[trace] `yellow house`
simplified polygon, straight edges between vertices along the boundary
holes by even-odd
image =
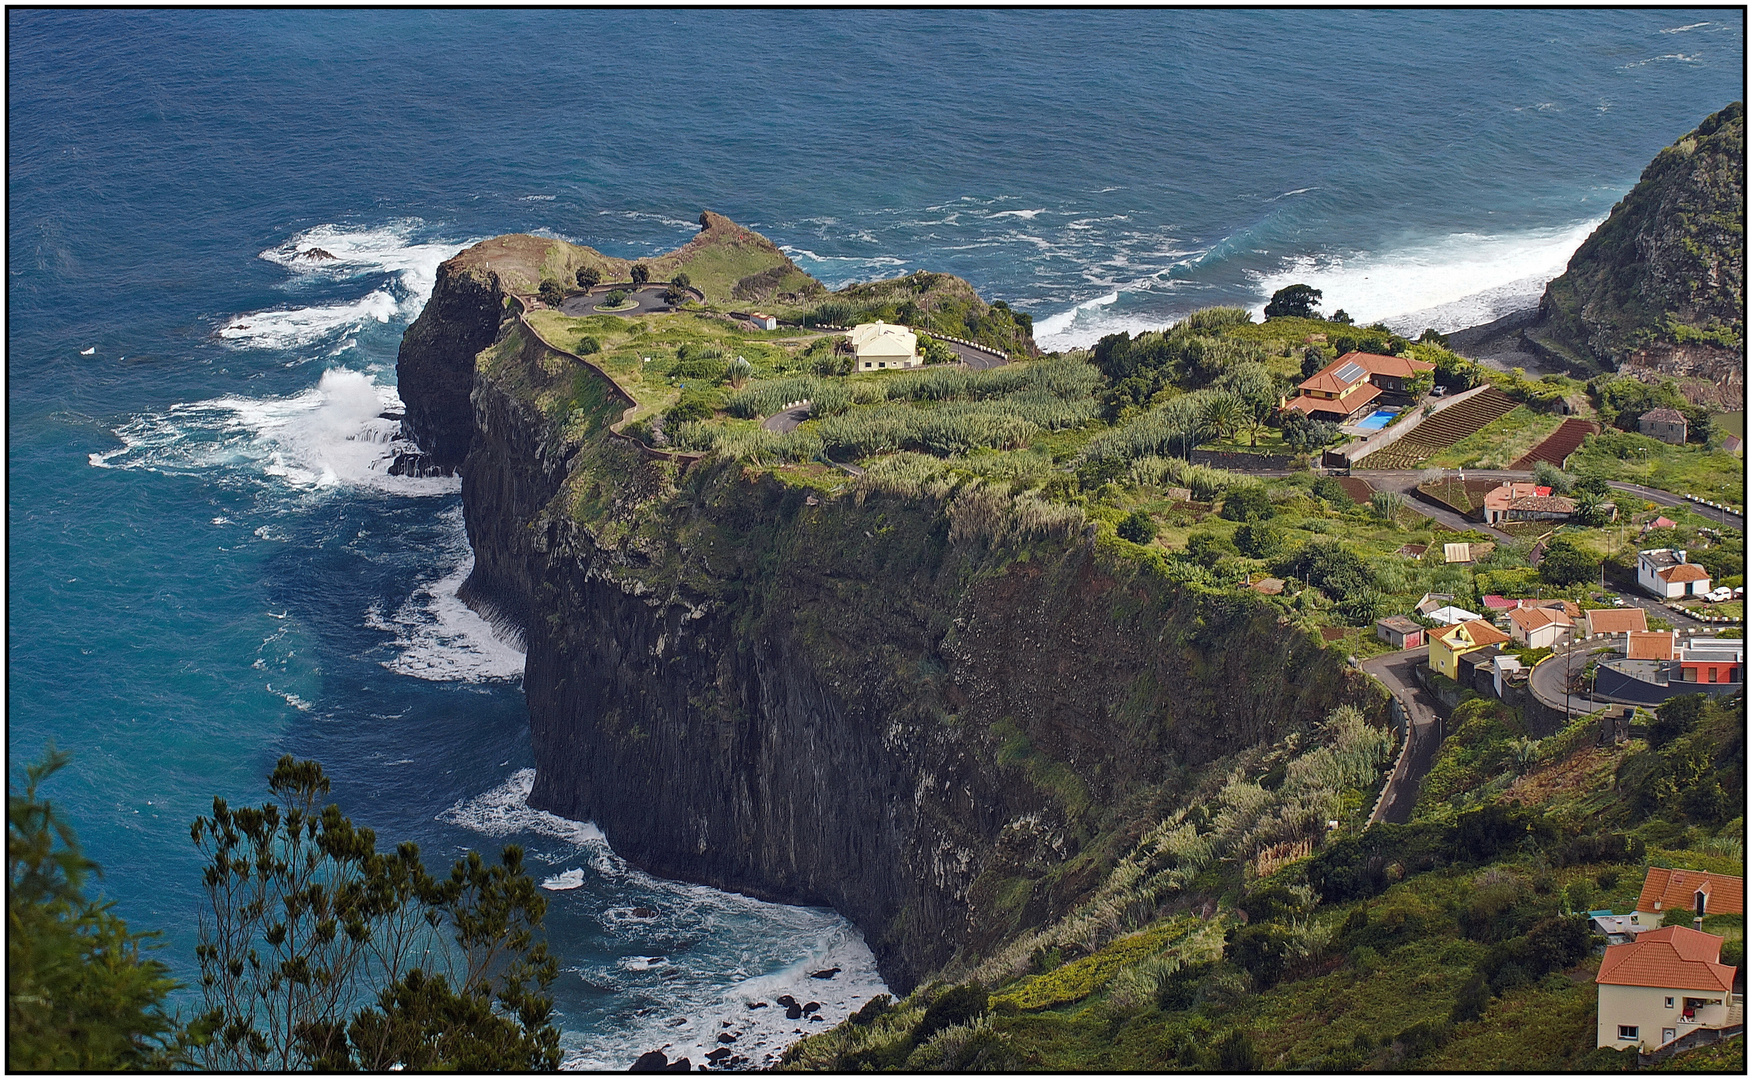
[[[1510,641],[1511,637],[1480,618],[1458,624],[1438,633],[1432,633],[1429,639],[1429,667],[1450,679],[1458,679],[1458,658],[1469,652]]]
[[[856,370],[863,371],[918,367],[924,363],[917,349],[917,336],[904,326],[879,322],[860,324],[850,330],[848,336],[856,355]]]

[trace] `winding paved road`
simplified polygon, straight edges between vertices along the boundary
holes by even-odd
[[[1419,647],[1377,657],[1362,663],[1363,670],[1377,679],[1406,707],[1408,743],[1387,783],[1387,788],[1371,821],[1409,823],[1423,778],[1429,770],[1441,741],[1441,725],[1434,698],[1418,684],[1412,670],[1427,658],[1427,648]]]

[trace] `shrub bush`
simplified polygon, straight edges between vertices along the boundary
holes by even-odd
[[[1140,510],[1135,510],[1119,523],[1117,529],[1118,535],[1125,540],[1141,545],[1149,545],[1156,535],[1156,526],[1150,515]]]
[[[600,340],[593,336],[586,335],[580,338],[577,349],[579,355],[587,356],[601,351]]]
[[[989,1012],[989,995],[984,988],[974,982],[951,987],[938,996],[927,1009],[913,1035],[914,1045],[923,1043],[939,1032],[953,1025],[966,1024]]]

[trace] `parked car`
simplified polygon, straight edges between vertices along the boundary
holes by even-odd
[[[1726,587],[1719,587],[1705,594],[1705,598],[1712,602],[1721,602],[1729,600],[1733,597],[1733,590]]]

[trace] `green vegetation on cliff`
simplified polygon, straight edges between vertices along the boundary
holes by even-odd
[[[1092,948],[1043,941],[1022,970],[980,967],[972,984],[988,992],[986,1007],[954,1027],[924,1034],[918,1021],[947,986],[941,981],[791,1047],[783,1067],[794,1070],[877,1068],[1114,1071],[1627,1071],[1634,1063],[1618,1051],[1594,1049],[1598,957],[1583,912],[1632,909],[1648,865],[1743,874],[1743,818],[1727,819],[1743,804],[1745,776],[1740,704],[1686,699],[1642,738],[1614,746],[1596,746],[1594,720],[1584,720],[1544,740],[1528,739],[1512,709],[1480,698],[1464,705],[1420,800],[1416,824],[1342,833],[1315,851],[1256,856],[1257,874],[1211,874],[1237,855],[1201,853],[1215,903],[1173,906],[1134,931]],[[1744,917],[1712,916],[1705,929],[1725,937],[1723,962],[1744,965]],[[1697,1069],[1744,1062],[1743,1040],[1676,1059]],[[1226,789],[1211,804],[1216,819],[1238,805]],[[1281,782],[1292,785],[1305,759],[1292,759]],[[1183,861],[1196,846],[1188,839],[1169,844]],[[1271,800],[1270,775],[1253,800]]]
[[[1542,324],[1535,336],[1613,369],[1639,351],[1667,352],[1684,346],[1738,352],[1744,345],[1745,273],[1745,120],[1743,103],[1735,102],[1712,116],[1655,157],[1636,186],[1574,254],[1565,273],[1550,283],[1540,307]]]

